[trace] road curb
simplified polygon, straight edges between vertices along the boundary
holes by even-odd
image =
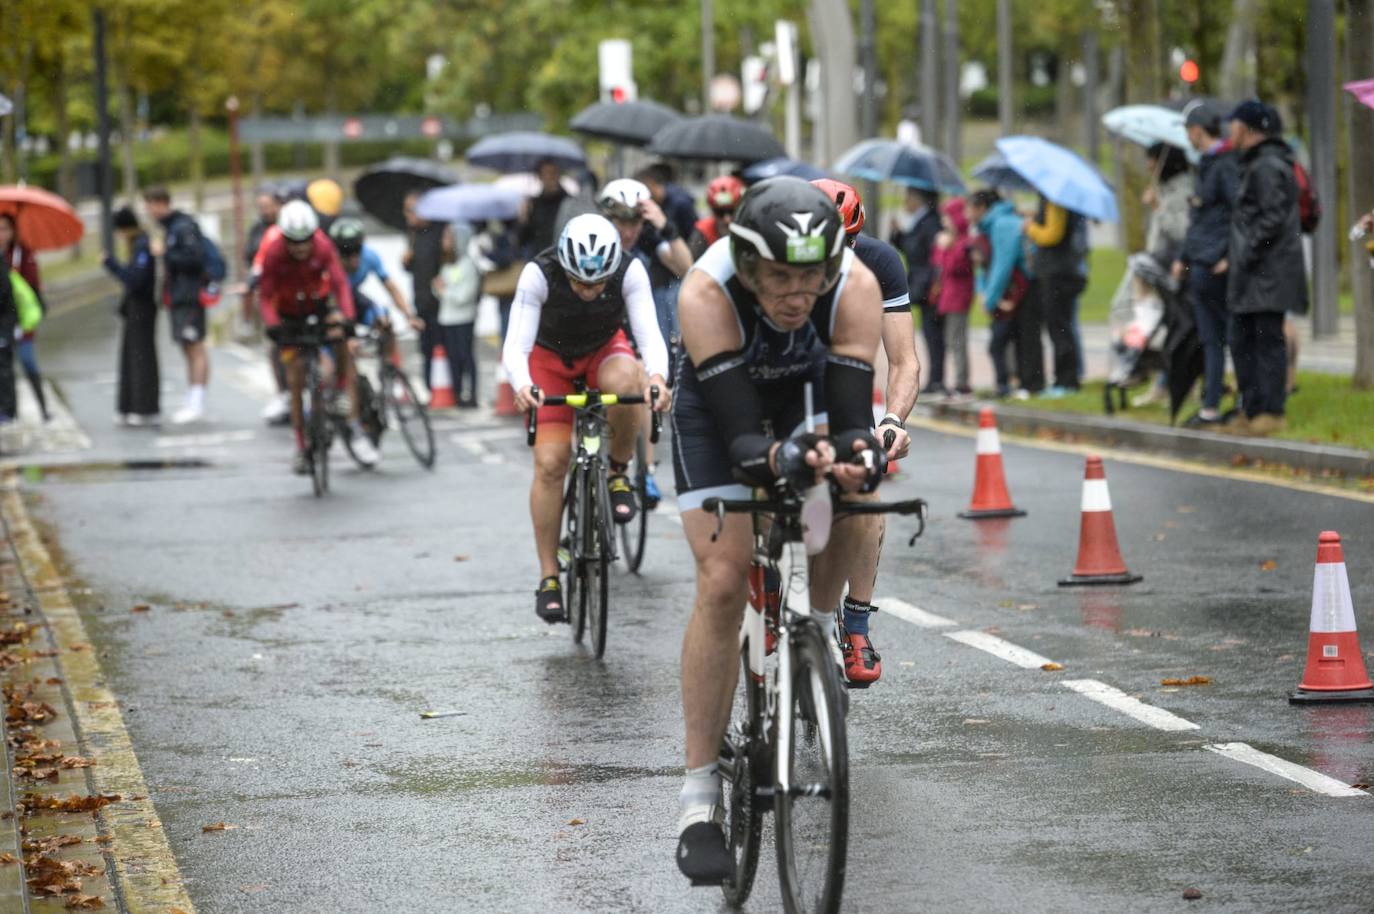
[[[91,796],[119,794],[120,800],[103,807],[94,815],[102,833],[110,837],[103,852],[117,910],[138,914],[165,914],[173,909],[192,914],[194,909],[158,817],[114,695],[105,686],[105,676],[73,600],[29,516],[17,483],[17,473],[6,471],[0,499],[0,517],[37,615],[48,630],[60,670],[69,718],[84,755],[96,757],[96,764],[87,769]]]
[[[1045,412],[997,404],[995,408],[1000,431],[1026,436],[1061,435],[1077,441],[1124,449],[1132,449],[1234,466],[1238,463],[1278,464],[1316,473],[1326,473],[1358,478],[1374,476],[1374,453],[1356,449],[1271,439],[1235,438],[1212,433],[1124,420],[1098,418],[1076,414]],[[923,405],[930,416],[966,424],[976,424],[979,410],[990,403],[933,403]]]

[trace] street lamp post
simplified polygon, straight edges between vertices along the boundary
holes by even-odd
[[[996,14],[997,18],[998,76],[998,96],[999,128],[1002,135],[1011,134],[1013,127],[1013,99],[1014,85],[1013,76],[1012,23],[1010,0],[997,0]]]
[[[95,8],[92,13],[95,90],[98,144],[97,181],[101,212],[100,233],[103,252],[113,252],[112,204],[110,138],[110,127],[108,115],[108,97],[105,50],[105,18],[103,9]]]
[[[1319,200],[1336,201],[1335,44],[1335,19],[1334,0],[1308,0],[1307,47],[1308,110],[1310,121],[1310,147],[1313,186]],[[1313,235],[1313,292],[1312,327],[1314,336],[1335,335],[1339,325],[1337,289],[1338,278],[1335,218],[1323,219]]]
[[[239,116],[240,104],[237,97],[231,95],[225,102],[228,121],[232,206],[233,248],[238,254],[238,247],[244,237],[244,215],[242,195],[242,180],[241,151],[239,137]],[[242,264],[242,256],[235,256],[233,260],[235,265]]]

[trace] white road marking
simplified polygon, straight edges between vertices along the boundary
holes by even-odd
[[[675,503],[671,503],[661,500],[654,513],[660,514],[668,520],[680,526],[682,525],[682,521],[680,511]]]
[[[1146,704],[1116,688],[1096,680],[1064,680],[1065,686],[1095,701],[1156,729],[1167,731],[1179,731],[1201,729],[1198,725],[1162,709]]]
[[[954,620],[926,611],[899,599],[888,597],[875,601],[883,614],[889,614],[915,625],[925,628],[933,628],[950,627],[960,624]]]
[[[1331,797],[1370,797],[1368,792],[1347,785],[1326,775],[1257,750],[1245,743],[1206,744],[1205,749],[1242,763],[1247,764],[1297,783],[1315,792]]]
[[[503,463],[505,459],[500,455],[492,451],[479,441],[464,439],[454,435],[452,440],[470,454],[485,464],[493,465]]]
[[[216,433],[159,436],[154,441],[154,446],[161,448],[184,447],[211,447],[225,444],[252,441],[256,436],[256,432],[249,430],[240,430]]]
[[[1046,664],[1053,663],[1050,659],[1018,646],[994,635],[979,631],[969,630],[963,630],[954,632],[945,632],[945,637],[984,651],[1018,666],[1028,669],[1037,669]]]

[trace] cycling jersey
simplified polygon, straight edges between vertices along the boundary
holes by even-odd
[[[587,303],[578,296],[558,262],[555,248],[549,248],[524,267],[518,282],[502,357],[502,361],[516,390],[532,384],[529,367],[530,355],[537,345],[569,363],[601,350],[620,330],[627,318],[649,374],[667,377],[668,368],[667,348],[659,331],[647,273],[640,261],[626,256],[597,298]]]
[[[856,239],[853,248],[856,257],[873,272],[879,283],[884,313],[909,313],[911,309],[907,272],[899,254],[891,245],[871,236],[860,234]]]
[[[355,292],[366,280],[370,276],[375,276],[379,281],[384,283],[389,279],[389,275],[379,254],[371,247],[364,244],[360,252],[358,266],[349,276],[350,285]]]
[[[321,302],[333,296],[337,308],[351,321],[355,316],[354,301],[349,284],[333,244],[323,232],[317,230],[311,239],[312,247],[310,255],[303,260],[297,260],[288,252],[286,239],[279,234],[265,241],[259,253],[261,269],[259,289],[260,308],[266,325],[273,328],[284,319],[306,317],[316,312]]]

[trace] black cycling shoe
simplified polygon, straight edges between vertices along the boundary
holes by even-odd
[[[555,624],[567,622],[568,618],[560,582],[557,577],[551,576],[542,580],[536,594],[536,611],[539,617],[548,624]]]
[[[618,524],[628,524],[636,518],[637,508],[633,486],[625,474],[617,474],[608,477],[608,488],[613,519]]]
[[[727,846],[722,826],[712,821],[698,821],[686,827],[680,834],[677,850],[677,862],[680,870],[691,882],[694,887],[707,886],[719,886],[734,877],[734,861]]]

